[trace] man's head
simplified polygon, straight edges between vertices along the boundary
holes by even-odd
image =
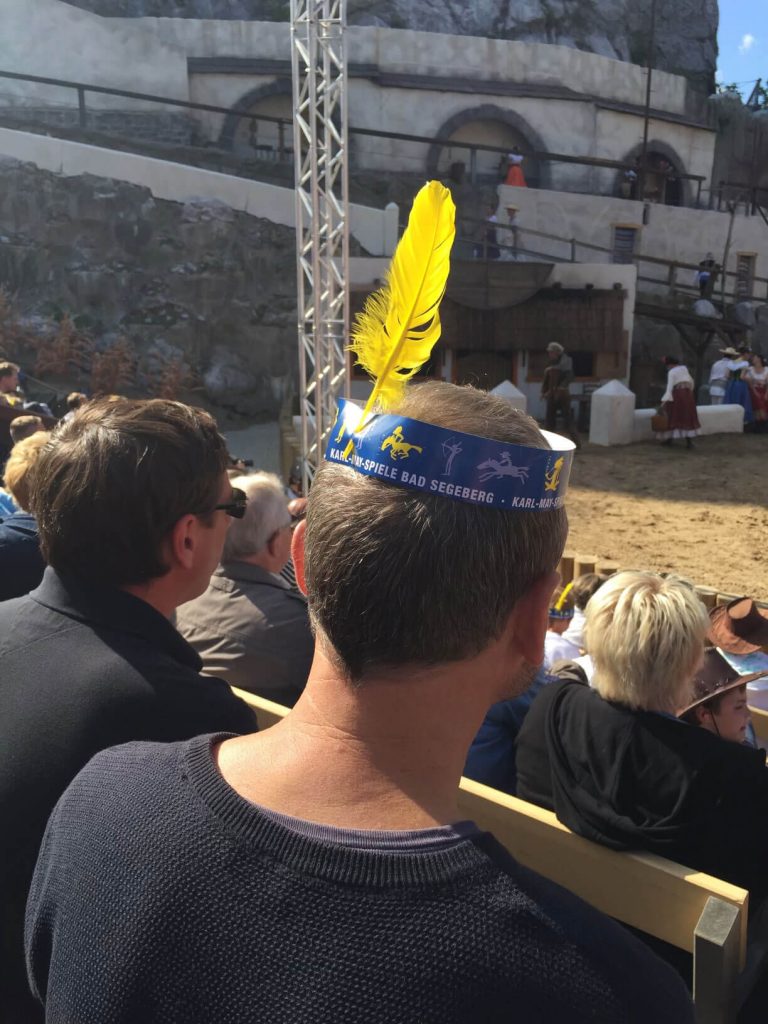
[[[564,350],[563,346],[555,342],[553,342],[548,345],[546,350],[548,357],[551,362],[557,362],[563,354]]]
[[[30,474],[38,459],[43,448],[48,442],[50,435],[44,431],[35,431],[34,433],[15,444],[7,461],[4,474],[4,482],[7,489],[20,509],[24,511],[30,511]]]
[[[19,384],[19,366],[11,362],[0,362],[0,393],[6,394],[15,392]]]
[[[607,577],[601,574],[593,573],[585,573],[576,578],[573,583],[571,591],[571,595],[574,606],[581,611],[585,610],[590,600],[606,581]]]
[[[97,401],[89,403],[71,420],[60,425],[39,458],[31,479],[31,503],[37,516],[42,554],[53,568],[92,583],[123,587],[147,584],[170,573],[183,601],[202,593],[218,561],[230,519],[217,506],[231,499],[231,487],[226,476],[227,454],[225,443],[209,413],[175,402],[157,399],[146,401]]]
[[[46,430],[43,421],[39,416],[33,415],[26,415],[18,417],[11,422],[10,427],[11,440],[15,444],[29,437],[36,432]]]
[[[341,670],[353,681],[363,681],[375,672],[413,665],[431,666],[473,658],[501,636],[518,604],[522,607],[528,594],[537,593],[535,632],[542,647],[549,601],[555,580],[551,576],[561,556],[567,530],[565,510],[527,512],[490,509],[426,493],[405,490],[338,465],[325,464],[317,476],[308,502],[304,572],[314,628]],[[450,429],[539,448],[548,447],[534,421],[502,400],[468,387],[433,382],[410,387],[397,411],[405,416]],[[527,659],[541,663],[541,648]]]
[[[68,411],[72,412],[82,407],[88,400],[87,396],[83,393],[79,392],[73,392],[68,394],[66,400],[66,406]]]
[[[290,557],[292,519],[282,484],[275,474],[259,472],[251,475],[238,477],[232,480],[233,487],[240,489],[247,495],[248,503],[244,517],[232,523],[224,545],[223,561],[248,561],[274,573],[281,572]]]
[[[595,666],[593,685],[602,697],[634,708],[675,713],[690,700],[694,675],[702,661],[705,637],[709,622],[706,610],[692,586],[687,581],[673,577],[663,577],[654,573],[630,571],[612,576],[591,598],[586,608],[585,644]]]

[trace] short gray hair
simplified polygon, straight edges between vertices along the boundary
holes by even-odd
[[[437,664],[462,660],[480,653],[502,630],[515,604],[536,580],[556,569],[568,533],[565,510],[513,511],[486,508],[432,494],[404,489],[327,462],[317,476],[308,500],[305,574],[313,627],[325,636],[340,667],[352,681],[360,681],[373,670],[410,664]],[[438,382],[409,386],[397,413],[446,428],[538,448],[549,447],[534,420],[499,398],[474,389]]]
[[[689,582],[674,576],[663,577],[651,572],[630,571],[612,576],[592,597],[586,607],[585,641],[587,650],[594,663],[593,686],[603,698],[619,702],[637,709],[664,711],[675,714],[689,702],[693,676],[704,649],[704,638],[710,623],[705,607]]]
[[[250,475],[237,477],[231,480],[232,487],[242,489],[249,499],[244,518],[233,520],[227,534],[222,557],[224,561],[234,560],[255,554],[263,549],[273,534],[290,523],[290,515],[287,508],[287,499],[281,481],[274,473],[258,472]]]

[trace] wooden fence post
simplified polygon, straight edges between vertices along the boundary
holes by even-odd
[[[573,567],[574,579],[582,575],[595,572],[598,559],[596,555],[576,555],[574,558],[574,569]]]
[[[564,553],[559,564],[559,571],[561,579],[561,585],[564,587],[574,579],[574,556],[568,553]]]

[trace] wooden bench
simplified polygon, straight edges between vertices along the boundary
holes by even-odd
[[[747,964],[748,892],[726,882],[650,854],[614,851],[577,836],[559,822],[553,813],[465,778],[461,779],[459,805],[462,817],[476,822],[483,829],[491,832],[519,862],[566,888],[612,918],[693,954],[693,995],[699,1024],[727,1024],[734,1021],[737,1009],[751,989],[764,955],[759,946]],[[255,709],[261,730],[276,724],[289,710],[282,706],[237,689],[233,691]]]

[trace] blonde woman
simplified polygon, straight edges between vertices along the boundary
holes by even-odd
[[[591,688],[566,680],[544,687],[532,705],[517,739],[517,795],[555,811],[559,819],[576,833],[615,849],[645,849],[745,887],[758,896],[768,894],[768,779],[764,752],[724,740],[713,733],[676,719],[677,712],[692,702],[693,679],[702,663],[704,640],[709,623],[706,611],[688,582],[647,572],[624,572],[613,577],[593,596],[586,609],[585,641],[595,664]]]

